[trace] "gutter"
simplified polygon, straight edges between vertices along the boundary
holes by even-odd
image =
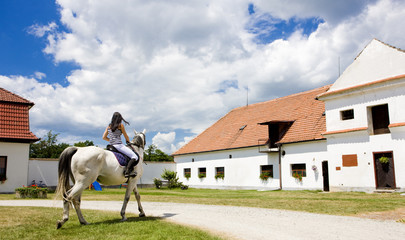
[[[282,182],[281,167],[281,161],[282,153],[281,149],[282,145],[281,143],[277,143],[278,148],[279,152],[279,183],[280,185],[278,190],[282,190]]]

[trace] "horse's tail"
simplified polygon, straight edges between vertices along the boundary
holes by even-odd
[[[62,198],[66,200],[67,195],[70,188],[70,177],[72,177],[73,182],[74,180],[72,175],[71,166],[71,160],[73,155],[77,152],[78,148],[76,147],[67,147],[62,153],[59,158],[58,173],[58,184],[56,190],[56,197],[62,196]]]

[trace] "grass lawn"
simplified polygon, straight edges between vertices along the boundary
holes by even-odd
[[[163,189],[145,188],[140,190],[141,197],[142,201],[165,202],[190,203],[221,205],[244,206],[266,208],[291,210],[338,215],[352,215],[362,213],[384,211],[392,210],[400,208],[405,208],[405,196],[402,196],[398,193],[373,194],[358,192],[339,192],[327,193],[319,191],[266,191],[244,190],[227,190],[193,189],[184,190],[176,189]],[[114,200],[123,201],[125,189],[112,189],[104,188],[101,192],[85,190],[83,194],[82,200]],[[0,199],[13,199],[15,195],[10,195],[0,194]],[[54,194],[49,194],[48,198],[53,198]],[[130,201],[135,201],[133,193]]]
[[[207,240],[221,239],[200,230],[171,223],[155,218],[148,217],[144,218],[134,217],[129,217],[127,222],[120,222],[121,218],[117,218],[117,212],[112,212],[86,210],[82,210],[87,218],[92,224],[85,226],[81,226],[78,221],[76,214],[72,214],[69,220],[69,224],[65,224],[61,229],[56,230],[56,221],[60,219],[61,215],[60,208],[56,212],[54,208],[24,207],[0,207],[0,239],[38,239],[42,240],[53,239],[115,239],[186,239],[209,239]]]

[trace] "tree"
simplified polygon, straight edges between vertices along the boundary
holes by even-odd
[[[47,135],[43,137],[43,139],[36,143],[34,143],[30,144],[30,157],[33,158],[58,158],[62,151],[69,146],[69,144],[63,143],[57,144],[57,138],[59,134],[53,134],[51,129],[47,134]]]
[[[174,161],[173,157],[168,155],[159,149],[153,144],[152,144],[148,146],[144,153],[144,157],[145,161],[160,161],[158,162],[168,161],[172,162]]]
[[[78,147],[83,147],[90,146],[94,146],[94,145],[93,141],[86,140],[85,142],[81,142],[81,141],[73,144],[75,145],[73,146]]]

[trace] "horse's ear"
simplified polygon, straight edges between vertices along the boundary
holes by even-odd
[[[134,130],[135,135],[137,135],[138,134],[136,130]]]
[[[145,129],[141,132],[144,134],[146,134],[146,129]]]

